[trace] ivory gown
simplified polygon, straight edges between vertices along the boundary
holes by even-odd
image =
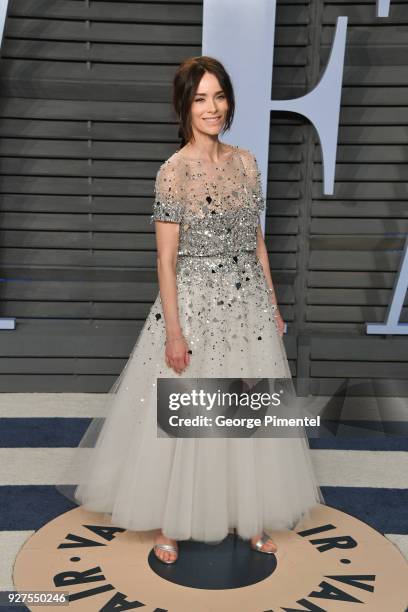
[[[260,212],[265,206],[257,160],[249,150],[229,145],[228,157],[218,164],[186,157],[181,148],[160,166],[155,183],[155,199],[151,219],[180,223],[177,275],[178,304],[180,323],[191,352],[189,365],[180,376],[166,365],[164,352],[165,324],[159,291],[123,371],[109,391],[106,418],[93,420],[78,446],[92,447],[81,469],[73,499],[89,510],[108,513],[113,525],[139,531],[160,528],[166,536],[178,540],[189,539],[217,543],[235,526],[240,537],[247,539],[264,530],[292,528],[316,503],[325,503],[313,471],[307,438],[156,438],[156,377],[261,378],[291,376],[284,345],[275,322],[273,308],[262,267],[256,255],[256,233]],[[67,496],[67,487],[57,486],[63,494]]]

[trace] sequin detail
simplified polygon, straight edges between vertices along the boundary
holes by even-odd
[[[289,375],[289,369],[283,348],[271,353],[273,344],[272,335],[281,347],[278,325],[275,316],[275,306],[271,300],[262,266],[255,251],[241,251],[234,255],[182,256],[178,258],[176,267],[178,306],[184,337],[194,358],[204,361],[201,366],[203,376],[215,376],[225,368],[226,360],[243,359],[237,374],[250,371],[243,355],[248,351],[255,357],[250,364],[254,375],[270,375],[279,371],[284,376]],[[163,317],[157,318],[157,314],[163,312],[159,293],[147,320],[148,330],[165,338],[165,329]],[[253,346],[256,341],[256,356]]]
[[[228,254],[256,249],[257,239],[256,235],[260,212],[265,209],[265,200],[262,193],[261,176],[255,156],[248,150],[230,145],[231,153],[227,159],[217,164],[205,161],[189,159],[183,156],[182,149],[174,154],[160,166],[155,183],[155,198],[150,223],[156,220],[180,223],[178,255],[187,255],[202,256]]]
[[[262,194],[261,177],[255,156],[248,150],[231,146],[231,155],[220,164],[183,158],[180,152],[176,152],[160,167],[155,184],[155,200],[151,219],[179,222],[179,245],[176,269],[179,318],[192,356],[198,361],[202,375],[212,376],[221,371],[233,360],[238,360],[237,375],[251,371],[255,375],[278,372],[285,376],[290,373],[280,337],[275,314],[276,306],[272,302],[263,269],[256,252],[259,214],[265,207],[265,200]],[[165,339],[165,324],[163,314],[161,299],[159,293],[147,321],[148,329]],[[248,364],[247,352],[257,357]],[[158,373],[170,372],[167,367]],[[271,353],[274,345],[280,348]]]

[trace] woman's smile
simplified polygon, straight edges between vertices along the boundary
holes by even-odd
[[[204,118],[204,120],[212,124],[218,123],[221,119],[221,118],[219,115],[218,117]]]

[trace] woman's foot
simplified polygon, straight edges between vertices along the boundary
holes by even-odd
[[[277,550],[277,546],[269,536],[265,533],[262,533],[255,536],[250,540],[252,548],[261,552],[270,553],[275,553]],[[262,545],[256,546],[256,543],[260,540],[263,542]]]
[[[161,530],[155,539],[155,543],[154,550],[156,556],[161,560],[166,563],[172,563],[176,561],[178,557],[178,553],[171,550],[164,550],[155,545],[158,544],[162,544],[174,546],[178,552],[177,541],[169,538],[163,535]]]

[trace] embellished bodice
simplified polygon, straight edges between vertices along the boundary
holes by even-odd
[[[157,174],[155,185],[155,198],[151,220],[175,222],[180,224],[178,256],[196,256],[227,255],[256,249],[256,234],[259,221],[259,212],[265,208],[265,201],[262,192],[260,174],[255,156],[248,150],[228,144],[229,150],[225,159],[217,163],[189,158],[184,155],[182,149],[176,152],[161,165]]]

